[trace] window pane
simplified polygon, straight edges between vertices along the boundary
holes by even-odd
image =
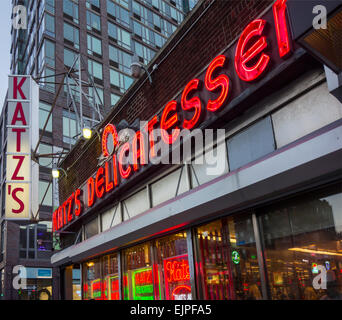
[[[41,203],[46,206],[52,206],[52,184],[49,185],[49,182],[44,181],[40,180],[39,183],[39,204]],[[44,200],[42,203],[43,197],[44,199]],[[45,195],[45,199],[44,196],[44,195]],[[46,193],[46,196],[45,194]]]
[[[151,245],[149,242],[138,246],[132,247],[128,249],[123,251],[123,296],[124,300],[154,300],[154,291],[152,277]]]
[[[90,222],[85,225],[85,238],[87,239],[99,233],[98,224],[98,219],[96,218]]]
[[[200,227],[196,229],[196,233],[197,287],[200,299],[211,300],[246,300],[253,299],[258,300],[262,299],[260,277],[252,222],[250,216],[234,217],[227,220],[219,220]]]
[[[39,128],[42,129],[43,129],[48,116],[51,109],[51,105],[45,103],[40,101],[39,106]],[[52,115],[50,115],[50,117],[46,127],[46,131],[51,132],[52,132]]]
[[[53,150],[51,145],[40,143],[39,146],[39,154],[44,155],[52,154]],[[40,165],[48,168],[52,168],[52,157],[46,156],[44,157],[40,157],[39,159],[39,163]]]
[[[156,256],[155,270],[156,275],[154,275],[155,283],[155,298],[161,300],[191,300],[192,298],[190,279],[190,274],[187,247],[186,234],[185,232],[158,239],[155,244]]]
[[[326,192],[314,195],[306,199],[297,199],[272,207],[259,217],[263,232],[262,236],[264,242],[266,263],[270,289],[271,299],[282,300],[294,299],[321,300],[342,300],[342,256],[341,252],[342,230],[342,193],[334,192]],[[320,277],[322,281],[326,280],[326,288],[318,287],[314,284]]]
[[[102,300],[101,283],[101,264],[99,259],[96,259],[83,264],[82,269],[83,277],[82,282],[83,280],[83,299],[86,300],[94,299],[95,300]]]
[[[102,274],[103,280],[102,295],[104,300],[119,300],[119,288],[118,265],[118,258],[116,253],[114,254],[108,255],[102,258],[102,267],[103,269]]]
[[[98,31],[101,31],[101,21],[100,16],[96,15],[96,14],[91,12],[87,10],[87,27],[89,30],[94,29]]]

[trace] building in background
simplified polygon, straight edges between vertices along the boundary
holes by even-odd
[[[62,299],[70,299],[81,290],[83,299],[124,300],[204,299],[209,300],[314,299],[340,299],[342,291],[342,105],[335,90],[331,92],[325,66],[320,59],[293,37],[293,26],[287,5],[296,13],[296,3],[309,3],[305,1],[242,1],[236,6],[237,1],[217,1],[199,3],[170,41],[151,63],[158,66],[152,74],[152,84],[143,77],[132,86],[99,126],[103,130],[102,141],[95,137],[85,145],[78,142],[61,164],[68,174],[59,179],[59,201],[69,208],[66,221],[63,215],[64,205],[55,210],[53,217],[54,232],[61,235],[62,250],[52,256],[52,265],[61,267]],[[142,142],[141,135],[151,137],[152,128],[168,130],[156,141],[159,150],[162,143],[176,149],[180,140],[175,129],[223,129],[223,139],[215,142],[204,140],[204,148],[193,154],[191,160],[197,159],[210,148],[215,148],[204,163],[153,164],[150,158],[159,158],[154,144]],[[332,10],[327,30],[311,31],[313,47],[324,49],[327,41],[333,41],[328,57],[340,57],[341,39],[335,36],[341,29],[342,6],[340,1]],[[127,142],[119,137],[113,153],[114,125],[118,132],[125,127],[119,124],[124,120],[135,131]],[[119,160],[126,156],[129,149],[140,161],[122,164]],[[299,15],[300,22],[312,16],[311,5]],[[143,166],[141,154],[146,147],[149,151],[149,162]],[[137,119],[149,122],[142,130],[136,127]],[[212,171],[220,161],[222,170]],[[326,287],[321,280],[326,273]],[[81,274],[81,286],[76,280]]]
[[[115,107],[120,98],[133,82],[130,71],[131,60],[136,53],[139,63],[147,65],[174,32],[194,5],[196,1],[125,0],[13,0],[12,5],[24,5],[27,9],[27,30],[16,30],[12,28],[11,65],[11,74],[21,74],[32,75],[40,85],[39,122],[41,141],[37,150],[38,154],[55,155],[37,158],[40,164],[39,189],[40,219],[38,223],[27,225],[20,225],[13,222],[6,222],[3,216],[4,208],[4,190],[6,137],[5,132],[6,105],[4,106],[0,120],[0,165],[1,213],[0,223],[1,235],[0,271],[1,279],[1,298],[6,299],[33,299],[59,297],[59,276],[57,270],[51,268],[50,259],[54,245],[51,230],[51,216],[54,208],[59,206],[57,184],[51,182],[51,168],[63,156],[63,152],[70,150],[79,137],[82,125],[76,120],[81,116],[84,123],[89,126],[96,124],[93,105],[97,105],[103,117]],[[29,269],[28,290],[14,290],[12,286],[13,270],[14,265],[23,265]],[[71,94],[79,109],[80,96],[75,77],[80,79],[85,86],[81,113],[75,112],[70,99]],[[58,98],[48,121],[49,114],[59,90]],[[65,73],[70,71],[69,75],[64,78]]]

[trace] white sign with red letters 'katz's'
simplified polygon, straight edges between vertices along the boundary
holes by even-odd
[[[39,87],[30,76],[18,75],[9,75],[9,86],[7,102],[7,139],[6,162],[6,198],[5,215],[6,219],[23,220],[28,220],[38,213],[38,195],[39,167],[36,162],[32,161],[31,152],[35,147],[38,141],[39,135]]]

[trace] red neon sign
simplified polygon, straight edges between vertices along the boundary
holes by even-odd
[[[172,291],[171,300],[181,300],[177,298],[183,295],[187,296],[191,296],[191,287],[187,285],[181,285],[179,286],[178,286]]]
[[[130,175],[132,170],[130,164],[127,164],[126,170],[123,166],[124,161],[123,160],[126,155],[126,154],[130,149],[130,145],[127,141],[121,148],[119,152],[119,170],[120,174],[123,179],[128,179],[128,178]]]
[[[189,95],[191,91],[198,89],[200,81],[199,79],[192,79],[186,86],[183,92],[181,99],[181,103],[182,109],[187,111],[190,110],[194,110],[194,114],[192,118],[190,120],[184,119],[183,126],[184,129],[188,129],[189,130],[195,127],[199,120],[202,112],[202,107],[200,99],[196,97],[191,98],[193,99],[187,100],[187,96]]]
[[[179,137],[181,127],[190,130],[201,124],[202,119],[212,119],[214,111],[218,113],[229,103],[229,99],[233,99],[239,96],[247,88],[255,85],[249,82],[259,79],[268,70],[282,63],[282,58],[287,58],[292,49],[286,15],[286,0],[277,0],[274,4],[272,10],[265,14],[265,19],[258,19],[249,23],[243,31],[235,46],[231,46],[224,53],[217,56],[210,62],[206,70],[197,77],[189,81],[179,95],[167,103],[160,113],[154,115],[148,122],[143,131],[138,131],[131,141],[126,142],[116,151],[119,142],[116,127],[110,123],[105,126],[102,137],[102,150],[103,156],[108,158],[106,163],[93,174],[82,187],[83,193],[74,192],[74,210],[66,214],[64,205],[53,213],[53,230],[58,230],[70,222],[84,210],[82,206],[87,205],[89,209],[94,206],[97,200],[103,199],[124,181],[128,179],[147,162],[147,154],[152,158],[157,157],[154,129],[161,129],[161,141],[168,145],[174,144]],[[17,106],[16,121],[25,121],[21,106]],[[278,46],[279,54],[270,56],[276,46]],[[124,163],[130,150],[133,156]],[[20,140],[20,131],[16,138]],[[273,30],[274,35],[269,34]],[[18,88],[23,84],[19,83]],[[108,144],[112,144],[110,149]],[[83,194],[85,198],[81,199]]]
[[[291,50],[289,36],[286,19],[286,4],[287,0],[278,0],[274,3],[273,8],[273,12],[275,24],[279,53],[280,57],[284,57],[288,54],[289,54]]]
[[[167,300],[175,300],[174,293],[178,291],[176,289],[180,286],[185,286],[185,287],[190,285],[190,273],[189,269],[188,254],[177,256],[165,259],[163,263],[164,267],[165,288]],[[190,291],[191,294],[191,288]]]
[[[252,81],[258,78],[265,70],[271,58],[262,51],[267,47],[266,37],[261,35],[265,27],[266,21],[261,19],[258,19],[251,22],[244,30],[240,38],[236,49],[235,60],[235,69],[237,73],[241,80],[246,81]],[[260,53],[262,53],[258,61],[251,66],[246,65]],[[257,37],[255,36],[260,36],[258,40],[251,46],[250,42],[252,38]]]
[[[224,66],[226,59],[225,55],[220,55],[213,59],[213,60],[208,67],[205,77],[205,86],[208,91],[214,91],[221,87],[221,92],[219,96],[216,100],[209,100],[207,106],[207,110],[212,112],[216,111],[223,105],[227,98],[229,90],[229,79],[227,75],[222,74],[213,80],[212,76],[216,69]]]
[[[161,135],[161,136],[163,140],[166,144],[173,144],[177,139],[180,133],[179,129],[176,125],[179,121],[177,113],[177,102],[173,100],[168,103],[165,107],[161,117],[160,126],[162,130]],[[167,130],[172,129],[170,128],[174,127],[171,134],[167,134]],[[168,115],[172,114],[172,116]]]
[[[105,157],[108,157],[110,154],[108,150],[108,138],[109,134],[111,135],[113,139],[113,143],[114,147],[118,144],[118,135],[115,126],[111,124],[107,124],[105,128],[104,129],[102,137],[102,152]]]

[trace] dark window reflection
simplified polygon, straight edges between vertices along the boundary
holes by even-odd
[[[326,299],[342,299],[342,194],[338,193],[308,200],[300,200],[268,211],[260,217],[265,253],[270,295],[271,299],[285,300],[290,299],[305,299],[309,300]],[[323,284],[326,278],[326,286]]]

